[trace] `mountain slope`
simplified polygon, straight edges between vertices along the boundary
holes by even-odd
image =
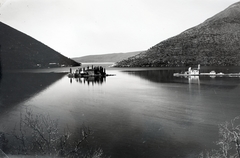
[[[0,38],[1,52],[0,56],[1,66],[3,70],[14,69],[29,69],[41,67],[41,68],[45,68],[53,66],[57,67],[62,65],[77,66],[80,64],[64,56],[52,49],[40,42],[27,35],[16,30],[0,22]]]
[[[169,67],[195,65],[199,64],[209,66],[240,66],[240,2],[239,2],[232,5],[226,9],[212,17],[208,19],[201,24],[187,30],[176,36],[163,41],[152,47],[145,52],[117,63],[117,66],[128,66],[132,67],[143,66]]]
[[[114,53],[108,54],[96,55],[82,56],[84,57],[71,58],[74,60],[78,62],[117,62],[128,58],[138,54],[144,51],[135,51],[137,52],[121,53]]]

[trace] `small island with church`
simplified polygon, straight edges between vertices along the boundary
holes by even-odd
[[[200,65],[199,63],[197,68],[193,68],[189,67],[187,72],[186,70],[184,73],[175,73],[172,75],[177,77],[184,76],[186,77],[189,76],[203,76],[218,77],[216,76],[223,77],[240,77],[240,73],[221,73],[223,72],[216,73],[214,70],[208,73],[201,73],[200,70]]]
[[[101,77],[112,76],[116,76],[113,74],[108,74],[106,73],[106,69],[101,66],[94,66],[92,65],[91,67],[87,66],[88,67],[79,68],[74,71],[70,68],[70,71],[68,75],[69,78],[73,78],[86,77]]]

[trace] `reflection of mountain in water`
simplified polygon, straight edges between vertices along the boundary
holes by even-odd
[[[212,78],[207,76],[203,77],[191,77],[193,78],[185,77],[174,77],[173,74],[174,72],[175,74],[176,70],[147,70],[143,71],[129,71],[126,73],[137,76],[144,79],[148,80],[152,82],[161,83],[175,83],[194,84],[198,84],[202,86],[210,87],[214,87],[230,89],[235,88],[240,84],[240,78],[236,77],[232,78],[226,77],[220,77]]]
[[[237,87],[240,83],[240,78],[236,78],[222,77],[210,78],[212,77],[201,77],[199,78],[201,86],[205,86],[209,88],[214,87],[216,87],[222,89],[232,89]]]
[[[2,112],[14,106],[15,105],[28,99],[46,88],[64,76],[66,74],[50,73],[45,74],[43,73],[4,73],[3,75],[2,73],[2,78],[0,81],[0,110]]]
[[[0,80],[1,82],[2,72],[2,64],[1,57],[2,59],[1,54],[1,44],[0,47]]]
[[[77,78],[70,78],[70,83],[74,82],[73,81],[73,80],[77,82],[82,84],[93,85],[101,85],[106,82],[106,77],[100,76],[96,76],[98,77],[91,76],[93,77],[85,77],[79,78],[81,77]]]
[[[2,74],[1,67],[0,68],[0,82],[1,84]],[[1,65],[1,64],[0,62],[0,67]]]
[[[134,75],[139,76],[139,77],[153,82],[162,83],[166,83],[170,82],[174,79],[173,76],[174,70],[146,70],[142,71],[125,71],[128,73],[132,75]]]

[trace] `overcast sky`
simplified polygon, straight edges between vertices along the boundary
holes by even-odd
[[[176,35],[191,27],[196,26],[239,0],[0,0],[0,21],[16,29],[25,33],[38,40],[64,55],[68,57],[79,57],[87,55],[127,52],[146,50],[156,44],[166,39]]]

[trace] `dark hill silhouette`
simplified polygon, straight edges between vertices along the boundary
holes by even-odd
[[[15,29],[0,22],[0,35],[1,55],[0,53],[1,64],[2,70],[17,69],[28,69],[37,68],[42,67],[40,68],[45,68],[53,66],[57,67],[62,65],[69,66],[79,66],[79,63],[76,62],[62,55],[49,47],[27,35],[21,32],[20,32]]]
[[[145,52],[135,56],[119,62],[116,66],[123,67],[125,66],[130,67],[140,67],[144,66],[163,67],[171,67],[184,66],[195,65],[199,64],[207,66],[240,66],[240,1],[230,6],[226,9],[212,17],[208,19],[201,24],[187,30],[176,36],[163,41],[157,44],[149,49]]]
[[[84,63],[91,62],[117,62],[128,58],[136,55],[142,52],[145,52],[143,51],[138,51],[134,52],[120,53],[103,54],[99,55],[90,55],[81,57],[71,58],[74,60],[78,62],[86,62]]]

